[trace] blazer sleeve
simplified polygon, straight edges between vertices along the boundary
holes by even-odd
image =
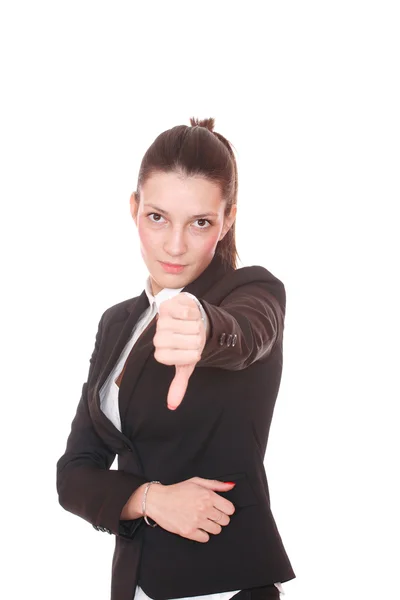
[[[284,323],[286,304],[286,295],[283,283],[279,281],[279,285],[274,285],[274,294],[271,290],[271,285],[266,282],[258,281],[239,286],[226,296],[218,306],[214,305],[203,299],[199,298],[209,320],[209,336],[203,350],[201,358],[195,367],[217,367],[229,370],[241,370],[260,360],[267,360],[277,345],[282,343],[283,339]]]
[[[121,520],[120,516],[122,509],[133,492],[147,481],[144,477],[119,470],[110,469],[116,454],[103,441],[94,429],[88,408],[88,389],[100,345],[103,325],[103,314],[98,325],[94,349],[91,356],[87,380],[83,385],[81,396],[67,441],[65,453],[57,460],[56,471],[56,484],[59,502],[64,509],[88,521],[96,529],[131,539],[140,525],[144,522],[143,518],[132,520]]]

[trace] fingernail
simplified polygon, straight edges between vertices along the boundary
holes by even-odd
[[[235,485],[237,484],[235,482],[231,482],[227,481],[229,482],[225,482],[223,483],[229,484],[234,486]]]

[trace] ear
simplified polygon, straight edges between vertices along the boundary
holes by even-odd
[[[134,220],[136,225],[137,225],[137,216],[139,205],[137,201],[137,198],[135,190],[131,195],[130,198],[130,210],[133,220]]]
[[[220,242],[225,236],[233,224],[235,220],[237,211],[237,207],[236,205],[232,205],[230,213],[227,217],[224,218],[224,223],[219,239]]]

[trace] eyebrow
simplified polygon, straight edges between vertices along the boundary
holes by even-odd
[[[193,215],[189,218],[197,219],[204,218],[208,216],[218,217],[218,214],[214,212],[209,212],[207,213]],[[168,212],[154,205],[148,204],[144,204],[144,208],[151,208],[158,212],[167,216],[169,216]]]

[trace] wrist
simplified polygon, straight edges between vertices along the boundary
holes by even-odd
[[[122,510],[120,518],[126,520],[132,520],[137,519],[143,516],[142,509],[142,499],[145,488],[147,484],[145,483],[140,486],[132,493]]]
[[[207,331],[209,327],[208,316],[203,307],[199,299],[194,295],[188,292],[181,292],[188,296],[192,298],[196,304],[199,310],[201,318],[202,321]]]
[[[144,499],[145,488],[147,484],[145,485],[142,496],[142,515],[146,514],[145,515],[155,521],[157,520],[157,517],[160,513],[159,508],[164,503],[160,500],[163,494],[163,490],[166,486],[160,483],[152,483],[148,488],[145,500]],[[145,511],[143,511],[143,503],[145,503]]]
[[[210,325],[209,319],[207,314],[205,312],[205,316],[206,334],[206,343],[209,341],[210,337],[211,330]]]

